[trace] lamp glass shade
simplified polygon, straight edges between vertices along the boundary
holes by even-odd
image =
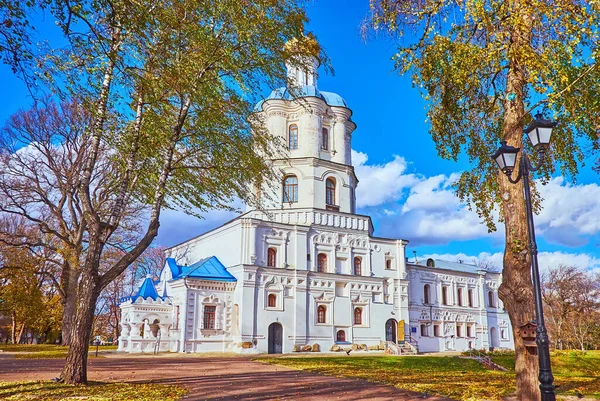
[[[492,157],[496,162],[498,166],[505,174],[510,175],[514,168],[516,164],[516,157],[520,149],[507,145],[506,141],[503,141],[501,146]]]
[[[550,144],[551,137],[553,128],[556,126],[556,123],[550,120],[543,119],[542,114],[537,114],[534,119],[525,129],[525,133],[527,134],[534,149],[539,149],[539,150],[547,148]]]

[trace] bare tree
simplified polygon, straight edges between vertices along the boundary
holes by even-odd
[[[600,280],[584,270],[576,267],[562,264],[556,268],[549,270],[543,277],[543,299],[548,318],[548,323],[550,335],[557,349],[572,348],[586,349],[593,343],[592,339],[600,317]]]

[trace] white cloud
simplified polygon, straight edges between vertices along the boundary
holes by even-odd
[[[406,174],[406,169],[408,164],[403,157],[395,156],[393,160],[387,163],[379,165],[366,165],[368,158],[367,154],[352,150],[352,159],[356,174],[360,182],[356,191],[357,207],[376,206],[389,202],[398,201],[402,196],[404,190],[419,182],[419,178],[414,174]]]
[[[537,231],[545,237],[548,241],[573,246],[577,246],[587,243],[587,237],[600,233],[600,186],[593,184],[575,185],[565,182],[564,177],[555,177],[545,186],[538,183],[538,188],[543,199],[542,204],[543,209],[535,219]]]

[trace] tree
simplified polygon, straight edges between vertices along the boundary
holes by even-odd
[[[11,341],[15,344],[21,343],[24,333],[32,340],[37,337],[44,342],[52,337],[52,333],[56,333],[60,325],[60,316],[62,309],[57,303],[57,299],[51,283],[48,279],[45,261],[29,248],[8,245],[5,240],[7,231],[13,240],[31,237],[31,233],[27,226],[22,219],[5,219],[0,219],[0,226],[2,234],[0,234],[0,314],[9,317],[11,321]]]
[[[554,119],[560,121],[554,135],[550,154],[564,175],[574,177],[588,150],[596,152],[599,147],[597,132],[600,122],[600,103],[597,98],[600,76],[597,66],[597,40],[600,24],[600,4],[593,2],[565,0],[549,1],[488,0],[484,1],[371,0],[372,17],[364,28],[389,32],[399,38],[400,47],[394,57],[398,71],[402,74],[409,74],[427,101],[427,113],[431,134],[440,156],[446,159],[457,160],[464,154],[473,167],[462,174],[457,186],[457,195],[476,210],[491,231],[495,229],[494,210],[499,209],[505,226],[506,245],[503,264],[503,281],[499,293],[510,316],[513,330],[532,319],[534,312],[526,215],[522,183],[513,186],[493,163],[490,157],[503,139],[514,147],[528,149],[531,145],[522,142],[523,128],[531,119],[531,112],[541,106]],[[521,400],[539,399],[536,375],[538,370],[537,356],[527,353],[519,335],[515,335],[517,396]],[[555,163],[545,163],[540,172],[543,182],[553,172]],[[539,195],[536,191],[534,200],[536,211],[541,207]]]
[[[543,280],[543,298],[548,315],[549,331],[557,349],[571,348],[588,349],[593,344],[594,332],[600,318],[600,277],[595,277],[589,273],[579,268],[565,265],[560,265],[556,268],[548,271]]]
[[[39,142],[32,142],[25,124],[9,124],[1,151],[3,188],[0,197],[3,212],[23,216],[39,226],[41,232],[65,244],[62,221],[67,221],[66,232],[73,237],[81,234],[82,248],[68,258],[76,279],[76,298],[72,336],[62,379],[68,383],[85,383],[87,379],[87,351],[97,299],[102,291],[146,250],[158,233],[161,210],[165,207],[178,207],[186,211],[228,208],[234,196],[253,204],[256,200],[250,188],[259,186],[264,177],[272,173],[267,160],[278,148],[267,131],[256,118],[248,118],[253,102],[251,94],[259,92],[263,84],[285,80],[284,60],[303,66],[309,55],[322,56],[307,46],[283,46],[293,38],[303,38],[306,17],[299,1],[252,1],[226,0],[208,2],[196,0],[155,1],[147,4],[124,1],[55,0],[49,9],[67,39],[67,47],[32,52],[36,58],[37,77],[56,94],[75,103],[87,125],[75,134],[44,130]],[[55,166],[47,155],[56,153],[70,158],[67,164],[77,163],[72,176],[59,178],[68,188],[66,200],[60,194],[50,199],[42,199],[48,187],[57,186],[57,181],[41,182],[41,189],[27,176],[20,174],[14,155],[26,154],[35,167],[43,170]],[[139,225],[139,236],[123,247],[124,255],[104,271],[100,270],[103,252],[119,243],[129,224]],[[47,149],[52,152],[22,152],[24,146]],[[40,104],[28,113],[43,115],[46,107]],[[130,218],[137,212],[144,212],[145,219]],[[76,200],[76,208],[70,211],[70,198]],[[27,7],[30,3],[14,3],[15,7]],[[16,36],[17,43],[27,36]]]

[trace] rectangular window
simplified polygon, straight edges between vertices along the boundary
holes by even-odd
[[[329,148],[329,132],[327,128],[322,128],[322,150],[328,150]]]
[[[435,325],[433,326],[434,328],[434,335],[435,337],[439,337],[440,336],[439,327],[440,329],[439,325]]]
[[[204,306],[204,315],[203,328],[206,329],[215,329],[215,324],[216,306]]]
[[[447,296],[448,291],[448,287],[444,286],[442,286],[442,304],[444,305],[448,305],[448,300]]]
[[[180,306],[175,306],[175,315],[173,329],[177,330],[179,327],[179,320],[180,310]]]
[[[468,291],[468,305],[469,307],[473,307],[473,291],[474,290],[470,289]]]
[[[421,336],[423,337],[427,337],[428,335],[427,330],[427,326],[425,324],[421,324],[420,328],[421,332]]]
[[[457,288],[457,300],[458,306],[463,306],[462,297],[463,299],[463,293],[462,288]]]
[[[472,326],[470,325],[468,325],[466,331],[467,329],[467,337],[472,337]]]
[[[456,333],[457,337],[462,337],[462,327],[459,325],[457,325],[456,329]]]

